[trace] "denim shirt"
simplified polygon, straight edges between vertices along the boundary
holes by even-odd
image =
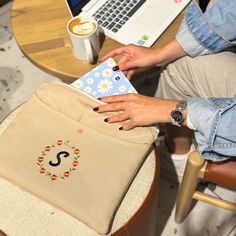
[[[196,129],[195,133],[195,137],[198,144],[199,151],[203,156],[206,159],[214,161],[221,161],[226,159],[231,156],[236,156],[236,95],[232,98],[197,98],[192,98],[188,99],[188,114],[192,124]]]
[[[216,53],[232,46],[236,45],[236,0],[219,0],[203,14],[199,7],[194,1],[190,3],[184,19],[176,36],[176,39],[188,55],[192,57],[208,54]],[[236,95],[232,98],[211,98],[207,99],[203,98],[192,98],[188,100],[188,118],[195,129],[195,136],[199,150],[205,159],[216,161],[222,161],[234,155],[236,159]]]
[[[176,39],[181,46],[188,55],[192,57],[219,52],[226,48],[236,45],[236,0],[219,0],[203,14],[201,10],[194,0],[191,2],[186,12],[185,17],[176,35]]]

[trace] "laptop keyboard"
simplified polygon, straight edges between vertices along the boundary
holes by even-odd
[[[130,18],[146,1],[147,0],[108,0],[92,15],[100,26],[109,30],[110,30],[115,33],[119,31],[125,24]]]

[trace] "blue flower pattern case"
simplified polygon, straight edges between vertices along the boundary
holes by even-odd
[[[111,58],[110,58],[105,61],[89,72],[72,83],[71,85],[95,97],[96,98],[101,98],[107,96],[122,94],[133,93],[138,93],[126,77],[121,71],[113,71],[112,68],[117,65],[115,61]]]

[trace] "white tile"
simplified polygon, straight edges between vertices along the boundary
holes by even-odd
[[[218,186],[216,186],[216,187],[213,191],[216,195],[226,200],[231,201],[236,203],[236,191],[230,190],[231,189],[226,189],[222,187]]]
[[[233,229],[229,232],[230,233],[226,235],[228,236],[236,236],[236,224]]]
[[[10,21],[10,11],[12,4],[12,2],[9,3],[4,5],[5,6],[0,7],[0,51],[1,49],[0,54],[4,49],[3,44],[10,40],[11,40],[12,36],[11,26]]]
[[[4,48],[4,43],[5,43],[10,40],[12,39],[12,33],[7,29],[0,25],[0,52],[2,52],[7,49]]]
[[[5,26],[10,26],[10,19],[11,15],[10,13],[13,2],[12,1],[6,4],[1,7],[0,8],[0,25]]]
[[[171,184],[168,180],[162,179],[161,184],[159,191],[159,196],[158,219],[158,224],[157,235],[166,236],[174,235],[185,236],[213,235],[216,236],[220,235],[225,236],[232,230],[236,223],[236,214],[230,212],[210,205],[199,201],[194,205],[189,214],[185,220],[182,224],[178,224],[174,221],[175,207],[174,203],[176,198],[177,190],[177,185]],[[206,193],[211,194],[210,190],[206,188],[205,191]]]
[[[0,106],[0,121],[16,107],[21,104],[30,97],[33,93],[43,82],[48,81],[58,81],[59,79],[48,74],[44,72],[35,66],[26,58],[23,55],[16,44],[14,37],[13,39],[2,44],[1,44],[0,48],[4,49],[4,51],[0,50]],[[0,40],[1,42],[1,35]]]

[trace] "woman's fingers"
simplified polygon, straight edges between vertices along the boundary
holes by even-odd
[[[101,63],[102,62],[109,58],[117,56],[123,54],[127,55],[127,52],[125,50],[126,46],[124,47],[120,47],[115,49],[108,53],[104,56],[101,58],[100,59]]]
[[[129,119],[129,117],[128,113],[122,113],[118,114],[111,116],[110,117],[105,119],[105,123],[106,122],[110,123],[123,122]]]
[[[114,95],[101,98],[101,102],[102,101],[106,103],[111,103],[122,102],[126,102],[134,100],[138,98],[138,96],[142,96],[141,95],[133,94],[124,94],[122,95]],[[105,104],[104,107],[106,106]]]
[[[132,129],[137,126],[136,122],[132,120],[132,116],[130,116],[129,112],[125,111],[127,112],[123,112],[119,114],[108,117],[103,121],[107,122],[111,124],[112,123],[123,122],[127,122],[123,124],[120,129],[121,130],[127,131]]]
[[[130,120],[129,115],[126,113],[120,113],[122,114],[115,115],[107,118],[103,121],[110,123],[111,125],[111,123],[124,122],[128,120],[129,120],[129,121],[123,124],[120,128],[120,130],[122,130],[127,131],[132,129],[138,125],[134,122],[135,121]]]
[[[134,121],[130,120],[132,121],[130,121],[122,125],[120,129],[121,130],[127,131],[132,129],[138,126],[137,125]]]
[[[129,63],[130,64],[127,64],[129,61],[130,60],[127,56],[123,56],[119,61],[118,63],[119,69],[120,70],[124,73],[126,77],[130,80],[134,73],[135,72],[134,68],[130,67],[130,65],[132,66],[132,64]]]
[[[128,80],[131,80],[132,76],[135,74],[135,70],[129,70],[128,72],[127,70],[126,78],[127,76]]]
[[[116,111],[117,112],[122,111],[124,110],[124,106],[123,102],[117,102],[115,103],[111,103],[104,105],[98,106],[100,107],[95,108],[95,112],[96,111],[100,113],[107,112],[112,112]]]
[[[173,110],[176,105],[178,101],[174,100],[166,100],[135,94],[128,94],[124,95],[118,95],[105,97],[100,100],[108,104],[101,105],[94,110],[100,113],[109,112],[118,112],[115,114],[109,114],[104,121],[110,123],[120,122],[124,122],[121,127],[124,130],[129,130],[135,127],[144,126],[148,126],[153,125],[159,123],[163,123],[170,122],[169,114]]]

